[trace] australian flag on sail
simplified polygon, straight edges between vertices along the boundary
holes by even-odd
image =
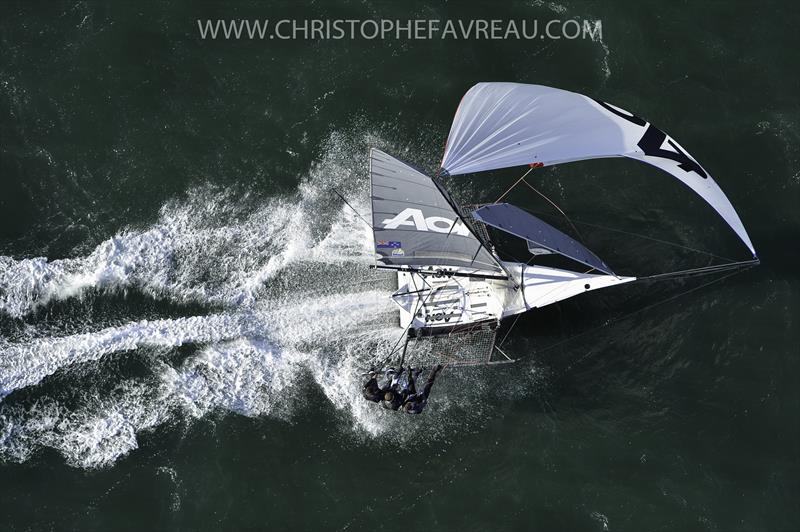
[[[401,241],[396,241],[376,240],[376,248],[388,248],[397,249],[401,248]]]

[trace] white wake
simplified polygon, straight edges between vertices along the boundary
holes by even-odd
[[[321,161],[313,166],[294,194],[265,198],[202,186],[163,206],[154,225],[126,228],[100,244],[88,255],[63,259],[0,257],[0,320],[25,318],[54,301],[130,291],[176,303],[190,303],[208,307],[207,315],[91,324],[91,332],[57,336],[35,329],[14,342],[0,341],[0,460],[26,461],[44,447],[55,449],[73,466],[90,468],[108,466],[137,447],[139,435],[178,420],[189,421],[215,412],[286,418],[304,410],[308,395],[297,382],[314,384],[344,421],[353,438],[370,438],[391,430],[394,441],[442,434],[451,423],[464,423],[466,415],[446,415],[447,410],[462,408],[443,394],[437,396],[435,413],[410,421],[366,402],[359,395],[363,364],[386,355],[400,334],[393,305],[387,296],[392,276],[367,270],[372,260],[371,230],[331,192],[334,188],[344,193],[359,212],[368,213],[367,145],[381,144],[376,138],[346,138],[334,135]],[[148,377],[116,375],[114,360],[131,356],[148,367]],[[481,385],[469,383],[471,393],[478,393]],[[191,349],[187,356],[178,352],[179,345]]]
[[[157,222],[149,227],[124,229],[84,256],[62,259],[0,257],[0,313],[13,320],[26,316],[56,300],[78,299],[85,294],[136,290],[150,297],[209,306],[209,315],[133,321],[80,334],[40,337],[34,331],[26,340],[0,343],[0,457],[23,461],[42,446],[56,448],[73,464],[85,467],[104,466],[137,446],[136,435],[178,417],[201,417],[216,409],[250,416],[289,415],[288,398],[296,396],[291,387],[300,374],[312,377],[338,407],[348,410],[354,402],[359,367],[398,334],[391,324],[391,303],[379,285],[383,277],[367,271],[372,252],[370,228],[332,193],[333,188],[344,192],[357,209],[368,213],[365,138],[356,142],[334,135],[322,160],[301,181],[296,193],[261,199],[252,194],[200,187],[162,206]],[[147,351],[153,379],[124,379],[111,394],[89,393],[74,405],[38,392],[54,374],[76,386],[105,378],[103,361],[110,356],[134,356]],[[177,365],[168,362],[175,347],[193,344],[197,350]],[[22,392],[36,399],[14,400]],[[353,407],[354,419],[359,419],[359,406]]]

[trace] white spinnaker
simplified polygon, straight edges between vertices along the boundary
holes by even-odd
[[[577,93],[543,86],[512,83],[478,83],[465,94],[457,111],[450,131],[441,166],[446,173],[455,175],[529,164],[549,165],[586,159],[624,156],[651,164],[674,176],[699,195],[717,211],[755,256],[756,252],[738,215],[728,199],[716,183],[700,164],[673,139],[648,122],[621,109]]]

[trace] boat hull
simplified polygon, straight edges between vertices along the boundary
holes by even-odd
[[[398,289],[391,297],[400,309],[400,326],[404,329],[424,331],[428,334],[444,334],[454,330],[484,323],[497,323],[504,318],[536,308],[540,308],[587,292],[635,281],[636,277],[619,277],[611,275],[582,273],[539,266],[527,266],[521,263],[503,262],[504,266],[511,275],[507,280],[425,275],[415,272],[398,272]]]

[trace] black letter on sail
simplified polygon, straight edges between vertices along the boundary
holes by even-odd
[[[693,171],[706,180],[707,174],[699,164],[693,160],[670,138],[662,131],[639,117],[617,108],[598,100],[593,100],[605,109],[622,118],[640,127],[648,126],[637,145],[641,148],[646,155],[656,157],[664,158],[672,160],[678,163],[678,167],[687,172]],[[675,151],[666,150],[661,148],[665,139],[668,143]]]
[[[647,154],[645,155],[670,159],[678,163],[678,167],[687,172],[693,171],[706,180],[707,174],[699,164],[693,160],[670,138],[662,131],[650,124],[637,145]],[[665,139],[675,151],[666,150],[661,147]]]

